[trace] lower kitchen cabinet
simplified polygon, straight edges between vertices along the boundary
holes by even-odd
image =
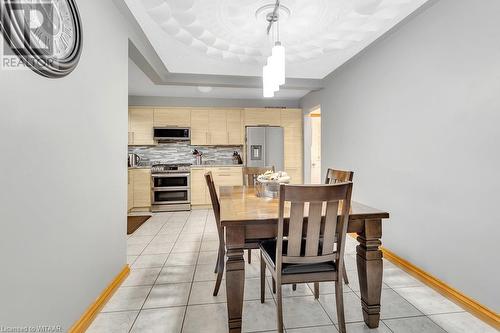
[[[191,172],[191,205],[207,205],[207,187],[206,182],[204,178],[205,172],[206,174],[205,168],[201,167],[200,168],[196,167],[192,167]]]
[[[238,166],[229,166],[227,167],[193,167],[191,170],[191,203],[193,206],[206,205],[210,205],[211,203],[210,195],[204,177],[206,172],[211,170],[217,192],[218,192],[220,186],[243,186],[243,176],[242,167]]]
[[[129,169],[128,174],[128,211],[151,211],[151,169]]]

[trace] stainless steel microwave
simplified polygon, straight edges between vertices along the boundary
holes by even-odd
[[[181,141],[190,141],[190,128],[172,127],[154,127],[154,140],[162,141],[163,140],[167,140],[172,141],[170,140]]]

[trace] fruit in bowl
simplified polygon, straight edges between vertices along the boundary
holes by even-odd
[[[257,177],[257,181],[264,184],[269,183],[281,184],[285,184],[289,183],[290,179],[290,178],[287,173],[283,171],[275,172],[269,170],[262,174]]]

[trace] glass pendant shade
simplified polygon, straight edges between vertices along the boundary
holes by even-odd
[[[285,84],[285,50],[284,46],[282,46],[280,42],[277,42],[275,46],[273,47],[272,52],[273,65],[276,77],[276,80],[277,84],[281,86],[281,85]]]
[[[274,91],[273,87],[272,78],[271,68],[268,64],[263,67],[263,96],[268,98],[270,97],[274,97]]]
[[[271,77],[270,82],[273,91],[275,92],[279,91],[279,82],[278,77],[279,73],[278,64],[276,60],[277,59],[272,56],[271,55],[268,59],[267,66],[269,67],[270,77]]]

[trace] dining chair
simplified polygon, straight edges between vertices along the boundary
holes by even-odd
[[[353,181],[354,172],[352,171],[346,171],[329,168],[326,175],[325,184],[333,184],[342,182]]]
[[[278,332],[283,333],[282,285],[302,283],[334,281],[337,313],[340,333],[346,333],[344,313],[342,273],[344,269],[344,258],[345,242],[349,217],[352,188],[352,182],[327,185],[280,185],[279,214],[277,236],[275,240],[263,241],[260,246],[261,260],[260,280],[261,284],[261,303],[265,303],[265,271],[267,267],[276,282],[277,292],[277,312]],[[285,211],[290,212],[287,226],[285,224]],[[338,216],[340,206],[342,211]]]
[[[354,172],[352,171],[346,171],[333,169],[329,168],[326,175],[325,184],[334,184],[338,183],[351,181],[352,183]],[[314,283],[314,294],[316,299],[320,298],[319,297],[319,283]],[[344,260],[343,278],[344,284],[349,284],[346,268],[345,270],[345,262]],[[295,291],[297,286],[293,283],[292,289]]]
[[[325,184],[334,184],[344,182],[353,181],[354,172],[352,171],[346,171],[329,168],[326,175]],[[346,270],[344,266],[343,275],[343,279],[345,283],[345,284],[349,284],[349,282]],[[319,284],[315,286],[315,293],[317,289],[319,293]]]
[[[244,167],[243,170],[244,184],[248,186],[255,186],[257,181],[257,176],[258,176],[265,173],[266,171],[270,171],[274,172],[275,170],[274,166],[268,166],[266,167]],[[248,263],[251,264],[251,250],[248,250]]]
[[[269,166],[265,167],[244,167],[243,170],[244,184],[248,186],[251,186],[256,185],[257,176],[258,176],[270,170],[270,171],[274,172],[275,170],[274,166]]]
[[[217,258],[216,264],[214,272],[217,273],[216,283],[213,292],[213,296],[217,296],[221,283],[224,271],[225,261],[225,245],[224,230],[220,222],[220,205],[215,186],[213,179],[212,173],[210,171],[205,174],[205,180],[208,187],[213,209],[218,233],[219,243],[218,253]],[[256,242],[254,243],[249,242],[245,244],[245,248],[249,251],[252,249],[258,249],[260,244]]]

